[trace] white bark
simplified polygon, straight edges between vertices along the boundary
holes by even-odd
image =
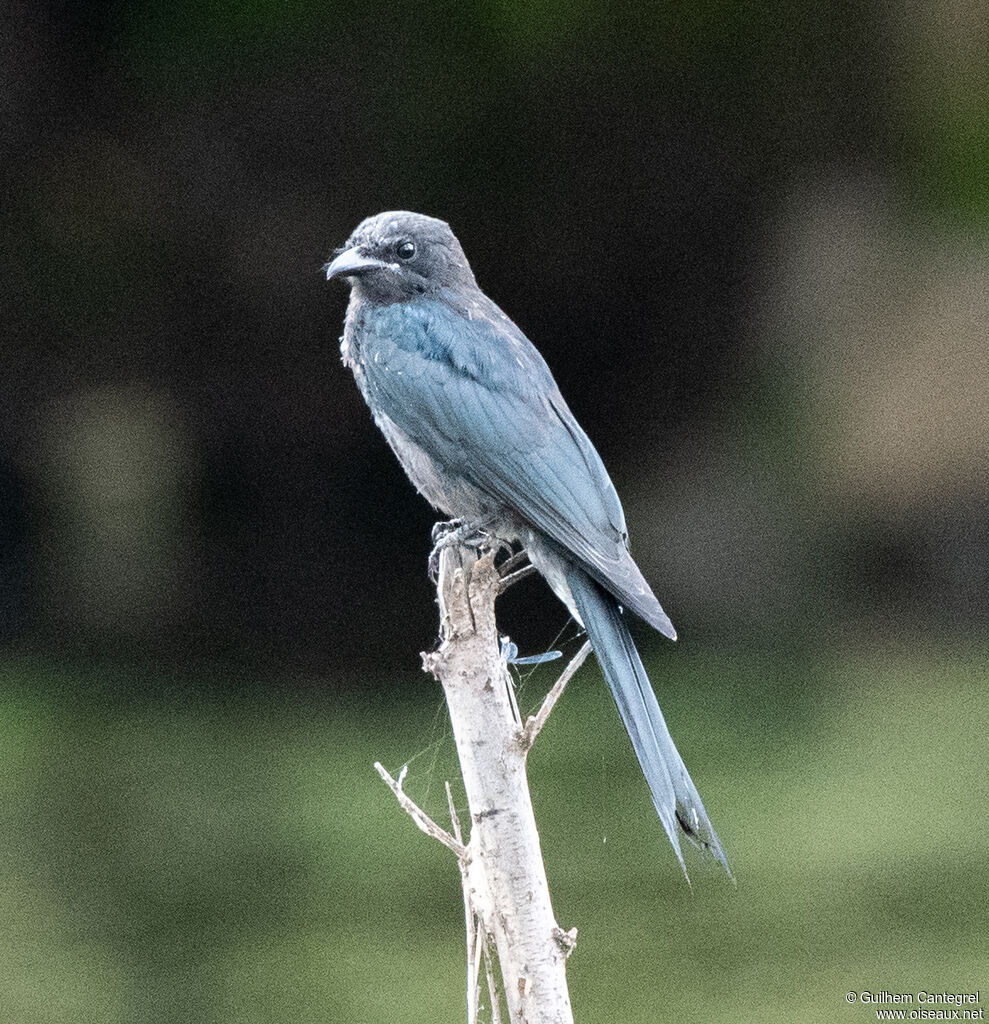
[[[496,948],[510,1020],[516,1024],[573,1024],[566,978],[565,961],[574,947],[577,931],[564,932],[555,921],[525,771],[527,752],[538,729],[532,724],[527,732],[520,721],[511,681],[500,652],[493,608],[501,580],[490,555],[475,562],[473,554],[452,544],[441,553],[438,591],[441,615],[442,646],[434,653],[423,656],[424,667],[438,678],[445,691],[470,811],[469,837],[461,855],[459,823],[454,824],[455,837],[434,826],[460,858],[468,922],[468,1020],[473,1020],[471,1003],[477,1004],[479,951],[490,935]]]

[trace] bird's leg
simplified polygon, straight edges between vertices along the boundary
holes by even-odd
[[[442,521],[435,523],[431,531],[431,540],[433,545],[428,560],[428,574],[434,584],[438,581],[440,556],[443,549],[451,543],[456,543],[458,531],[464,526],[464,520],[455,518],[448,521]]]
[[[537,572],[535,566],[528,562],[527,552],[523,549],[513,554],[497,567],[501,578],[498,590],[499,594],[503,593],[513,585],[525,578]]]
[[[498,550],[506,543],[490,531],[493,519],[483,519],[475,524],[463,518],[435,523],[431,533],[431,538],[434,544],[428,560],[428,572],[434,582],[438,579],[440,554],[446,546],[459,544],[472,549],[479,553],[483,551]]]
[[[525,550],[523,549],[513,553],[497,566],[499,574],[503,579],[512,574],[518,569],[522,568],[528,560],[528,556]]]
[[[434,524],[431,531],[431,539],[434,547],[450,534],[459,529],[465,522],[461,519],[455,518],[448,521],[440,521]]]

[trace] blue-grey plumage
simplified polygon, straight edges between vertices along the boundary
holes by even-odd
[[[523,544],[533,564],[586,629],[646,777],[657,811],[681,862],[680,831],[728,867],[720,843],[671,738],[620,610],[624,606],[673,640],[676,631],[629,553],[626,525],[620,501],[600,457],[567,406],[544,360],[522,332],[478,287],[459,243],[445,222],[400,210],[364,220],[326,270],[328,278],[346,277],[353,286],[340,348],[376,421],[412,482],[431,504],[448,516],[481,523],[507,542]]]
[[[567,580],[581,619],[612,692],[648,784],[658,814],[682,867],[686,871],[679,842],[680,831],[694,844],[708,851],[730,872],[727,860],[692,780],[673,741],[627,626],[613,597],[577,567],[567,572]]]

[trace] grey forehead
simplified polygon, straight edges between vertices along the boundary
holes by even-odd
[[[414,235],[421,238],[448,238],[453,234],[446,223],[438,219],[405,211],[393,211],[379,214],[364,220],[354,232],[353,238],[383,240],[406,234]]]

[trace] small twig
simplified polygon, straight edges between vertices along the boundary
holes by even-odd
[[[449,781],[445,781],[445,789],[453,831],[453,835],[458,842],[463,843],[463,838],[458,814],[452,796],[452,791]]]
[[[502,576],[497,587],[497,593],[499,596],[509,589],[510,587],[531,575],[537,573],[537,569],[533,565],[529,564],[518,570]]]
[[[479,1008],[479,960],[482,943],[479,931],[479,923],[471,902],[466,860],[462,857],[459,861],[462,880],[462,892],[465,916],[467,975],[467,1024],[477,1024]],[[455,840],[462,844],[463,840],[459,818],[453,798],[450,783],[445,781],[445,790]]]
[[[468,965],[469,979],[469,985],[468,1024],[477,1024],[479,1011],[480,997],[480,988],[478,984],[483,945],[483,934],[475,915],[474,920],[474,943],[473,956]],[[465,904],[469,902],[468,892],[465,884],[464,892]]]
[[[528,555],[524,549],[513,554],[509,557],[497,567],[499,574],[503,579],[514,572],[518,568],[528,561]]]
[[[535,715],[528,718],[521,735],[521,743],[524,750],[530,749],[539,733],[544,726],[555,705],[561,696],[567,684],[586,659],[591,650],[590,641],[585,642],[552,687]]]
[[[438,825],[404,793],[400,785],[379,762],[375,762],[374,766],[380,776],[393,792],[401,806],[423,832],[439,841],[457,855],[463,862],[467,857],[467,848],[459,841]]]
[[[502,1024],[501,1002],[493,969],[493,960],[495,953],[489,948],[491,941],[488,936],[485,948],[485,966],[489,995],[491,1003],[491,1024]]]

